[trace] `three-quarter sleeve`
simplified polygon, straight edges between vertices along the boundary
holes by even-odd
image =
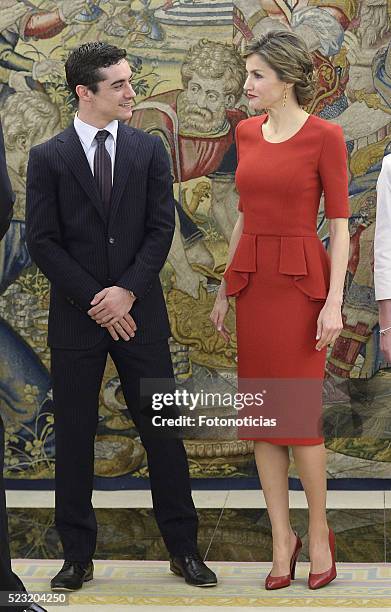
[[[391,155],[384,157],[381,171],[378,178],[377,185],[377,202],[376,223],[374,245],[374,279],[376,300],[380,300],[391,299]]]
[[[322,149],[319,160],[319,171],[324,192],[325,214],[326,218],[349,218],[350,214],[349,208],[348,189],[347,160],[347,152],[342,127],[330,123],[325,131]]]

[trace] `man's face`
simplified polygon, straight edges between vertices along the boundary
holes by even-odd
[[[126,122],[130,120],[134,103],[135,93],[131,84],[132,72],[127,61],[124,59],[117,63],[106,68],[101,68],[100,72],[104,79],[98,83],[98,89],[95,94],[88,89],[85,97],[80,97],[80,110],[83,110],[84,117],[91,121],[106,124],[115,119]]]
[[[224,90],[225,82],[224,78],[215,79],[202,77],[195,73],[188,83],[187,88],[183,93],[178,101],[178,112],[181,128],[195,131],[201,133],[216,133],[223,126],[226,119],[226,108],[233,106],[235,97],[231,94],[226,94]]]
[[[224,91],[224,79],[207,79],[194,74],[188,84],[187,93],[187,97],[190,103],[203,110],[207,110],[211,113],[214,113],[224,107],[225,109],[226,97]]]

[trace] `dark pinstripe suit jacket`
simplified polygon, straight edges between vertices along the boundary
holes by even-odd
[[[159,277],[159,273],[167,257],[174,231],[174,204],[168,156],[160,139],[120,123],[118,129],[110,218],[106,221],[96,184],[83,149],[73,125],[52,139],[31,149],[27,177],[26,208],[27,242],[31,257],[51,282],[48,340],[50,346],[58,348],[88,348],[94,346],[109,333],[99,326],[87,315],[92,297],[104,287],[116,285],[133,291],[137,297],[131,313],[138,327],[133,343],[150,343],[170,336],[167,313]]]

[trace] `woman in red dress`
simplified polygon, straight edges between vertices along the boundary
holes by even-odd
[[[282,398],[286,400],[289,392],[293,403],[292,379],[303,398],[302,405],[295,400],[301,414],[287,412],[276,411],[292,420],[275,429],[276,437],[270,438],[263,429],[259,436],[252,433],[241,436],[254,440],[255,458],[272,526],[273,546],[273,565],[265,583],[267,590],[288,586],[293,578],[301,541],[290,525],[288,486],[289,445],[307,498],[309,509],[309,550],[311,565],[308,586],[313,589],[323,586],[335,578],[334,535],[326,520],[326,452],[321,430],[306,427],[321,411],[321,391],[318,395],[304,392],[311,381],[318,382],[320,391],[324,373],[327,345],[333,343],[342,329],[341,308],[349,245],[347,221],[349,214],[346,146],[341,128],[318,117],[309,115],[301,107],[310,102],[314,89],[312,58],[304,42],[291,31],[272,31],[249,44],[245,52],[247,79],[244,87],[251,110],[267,112],[240,122],[236,130],[238,157],[236,184],[240,196],[238,217],[229,246],[227,268],[210,318],[226,340],[229,336],[223,321],[229,307],[227,296],[235,296],[238,348],[238,380],[258,381],[263,387],[274,378],[280,382]],[[322,191],[326,216],[329,220],[330,245],[329,256],[317,235],[317,217]]]

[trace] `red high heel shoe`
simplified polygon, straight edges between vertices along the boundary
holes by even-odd
[[[333,530],[329,528],[329,543],[332,560],[332,564],[330,568],[326,571],[318,574],[309,573],[308,584],[309,589],[318,589],[328,584],[335,579],[337,574],[336,570],[335,561],[335,536]]]
[[[302,543],[297,533],[295,531],[296,538],[296,542],[295,546],[290,562],[290,572],[288,575],[280,576],[271,576],[269,573],[265,580],[265,589],[269,590],[273,590],[287,587],[290,585],[291,581],[295,579],[296,562],[299,555],[302,547]]]

